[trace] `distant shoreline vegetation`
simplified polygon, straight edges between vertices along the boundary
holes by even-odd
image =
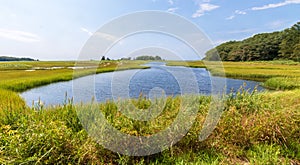
[[[134,58],[130,57],[124,58],[126,57],[124,57],[119,60],[137,60],[152,61],[161,61],[165,59],[163,59],[159,56],[155,56],[143,55],[144,56],[139,56]]]
[[[163,59],[159,56],[150,56],[144,55],[146,56],[139,56],[134,59],[137,60],[159,60],[159,61]]]
[[[205,60],[212,61],[216,61],[220,60],[225,61],[258,61],[281,60],[289,60],[300,61],[300,21],[290,28],[284,30],[271,33],[265,33],[257,34],[252,37],[245,39],[241,41],[230,41],[222,44],[213,49],[209,50],[206,54]]]
[[[25,57],[20,58],[14,57],[4,56],[0,56],[0,61],[38,61],[40,60],[35,60],[31,58],[23,58]]]

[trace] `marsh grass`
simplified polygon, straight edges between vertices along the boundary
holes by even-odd
[[[4,90],[0,89],[0,126],[6,125],[10,125],[12,127],[18,127],[14,124],[19,121],[23,119],[23,117],[27,117],[26,115],[28,111],[28,109],[23,99],[22,100],[18,94],[11,91]]]
[[[134,157],[117,154],[105,149],[89,136],[85,129],[89,123],[83,123],[94,119],[97,114],[102,113],[108,122],[122,132],[137,136],[142,135],[150,135],[164,129],[172,123],[181,109],[179,108],[182,103],[182,97],[170,97],[166,99],[149,100],[145,98],[129,100],[121,100],[113,102],[82,104],[74,105],[71,100],[66,100],[62,106],[45,107],[41,109],[29,108],[15,91],[22,91],[40,85],[73,78],[73,70],[67,69],[60,69],[56,70],[43,70],[32,72],[27,72],[20,70],[1,71],[0,86],[0,164],[139,164],[300,164],[300,158],[300,101],[300,89],[286,85],[280,89],[293,89],[295,90],[256,93],[256,90],[250,92],[242,88],[237,92],[224,96],[224,108],[222,116],[217,126],[210,136],[205,141],[199,141],[198,137],[213,99],[207,96],[194,96],[188,99],[193,100],[192,105],[196,107],[198,112],[194,123],[192,127],[182,140],[168,149],[153,155],[141,157]],[[245,63],[249,70],[239,72],[242,63],[225,63],[225,68],[229,72],[238,72],[237,75],[246,75],[250,73],[260,75],[258,71],[264,71],[266,76],[275,77],[269,80],[280,84],[289,83],[293,85],[298,84],[298,77],[299,65],[294,63],[283,64],[254,62],[256,63]],[[143,112],[157,104],[164,110],[148,122],[135,120],[127,117],[121,112],[136,110]],[[97,72],[113,71],[117,66],[121,69],[134,68],[142,62],[130,63],[125,62],[121,65],[112,63],[98,68]],[[38,64],[27,62],[23,65],[42,66],[53,66],[57,64],[50,64],[45,62]],[[92,74],[96,71],[85,70],[77,73],[79,77],[88,74]],[[94,107],[93,113],[79,113]],[[283,74],[286,78],[278,77]],[[199,65],[195,61],[193,65]],[[119,111],[123,106],[123,111]]]
[[[13,65],[17,66],[22,65],[26,65],[31,66],[31,68],[37,67],[41,68],[33,71],[27,71],[21,68],[17,68],[13,70],[0,71],[0,89],[4,89],[11,90],[16,92],[20,92],[36,87],[56,82],[66,81],[88,75],[115,71],[119,70],[134,69],[144,69],[149,67],[142,66],[140,65],[146,63],[143,61],[125,61],[121,62],[115,61],[106,61],[98,62],[94,61],[90,62],[85,61],[76,63],[76,66],[83,67],[97,67],[93,69],[80,69],[76,70],[65,68],[68,67],[74,67],[76,62],[21,62],[20,64],[14,62],[0,63],[0,67],[6,65]],[[42,69],[46,67],[63,67],[60,69]]]
[[[218,76],[232,78],[249,80],[253,80],[263,82],[263,86],[270,89],[285,90],[295,89],[300,87],[299,85],[300,69],[300,63],[292,61],[266,61],[244,62],[208,62],[196,61],[188,62],[173,61],[166,64],[169,64],[167,65],[192,67],[207,68],[213,76]]]
[[[267,80],[267,81],[263,83],[263,87],[264,86],[271,89],[278,90],[290,90],[300,88],[300,77],[274,77],[276,78],[271,78]]]
[[[221,120],[209,138],[202,142],[197,139],[200,132],[211,102],[210,97],[202,96],[197,98],[198,102],[198,114],[193,126],[183,139],[169,149],[157,154],[141,157],[134,157],[119,155],[103,148],[92,139],[83,128],[82,122],[78,117],[78,108],[88,107],[92,105],[73,105],[71,100],[66,101],[64,105],[53,107],[47,107],[39,111],[26,107],[24,102],[18,95],[11,91],[1,90],[0,130],[0,162],[13,164],[26,163],[43,163],[100,164],[195,164],[242,164],[246,163],[257,164],[287,164],[300,161],[300,147],[299,143],[300,131],[300,101],[300,90],[271,93],[250,93],[242,88],[237,94],[226,96],[224,111]],[[176,117],[181,98],[166,98],[163,112],[155,119],[147,123],[128,118],[118,111],[118,105],[122,104],[124,108],[134,106],[146,110],[145,104],[154,103],[153,101],[143,98],[118,102],[107,102],[93,105],[115,128],[132,135],[149,135],[167,127]],[[85,113],[87,121],[92,119],[93,114]]]

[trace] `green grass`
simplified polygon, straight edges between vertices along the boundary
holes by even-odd
[[[264,86],[271,89],[278,90],[287,90],[300,88],[300,77],[274,77],[276,78],[271,78],[267,80],[267,81],[263,83],[263,87]]]
[[[229,78],[235,78],[239,79],[252,80],[264,82],[263,86],[270,89],[275,89],[286,90],[298,88],[300,87],[299,79],[300,75],[300,63],[292,61],[268,61],[246,62],[208,62],[196,61],[188,62],[173,61],[168,63],[168,65],[185,66],[205,68],[209,70],[212,75],[217,76],[225,76]]]
[[[105,149],[94,141],[84,130],[78,117],[76,111],[81,110],[90,110],[81,107],[87,107],[91,105],[73,105],[69,102],[62,106],[45,108],[42,112],[27,108],[23,100],[13,92],[1,90],[1,111],[0,135],[0,163],[18,164],[23,163],[54,163],[89,164],[93,163],[108,164],[202,164],[242,164],[246,163],[257,164],[287,164],[300,161],[300,147],[299,143],[300,131],[300,90],[270,93],[248,93],[242,90],[235,97],[227,96],[224,112],[218,125],[209,138],[202,142],[197,139],[207,112],[211,100],[207,97],[193,97],[199,101],[198,112],[195,123],[186,136],[178,143],[169,149],[154,155],[139,157],[122,156]],[[132,135],[146,135],[154,133],[168,126],[174,119],[178,111],[178,106],[181,102],[181,98],[168,98],[166,104],[164,112],[155,119],[145,123],[140,123],[119,113],[116,107],[128,107],[132,106],[132,100],[117,102],[110,102],[94,105],[96,110],[91,113],[84,113],[86,118],[91,117],[95,113],[102,112],[110,123],[119,130]],[[142,99],[133,101],[135,106],[144,107],[145,103],[151,101]],[[4,106],[10,101],[10,106]]]
[[[79,62],[75,64],[75,62],[23,62],[19,65],[29,65],[32,67],[29,69],[40,68],[33,71],[27,71],[28,68],[24,69],[18,68],[11,70],[0,70],[0,89],[5,89],[20,92],[39,86],[45,85],[56,82],[72,80],[72,79],[92,74],[99,73],[110,72],[118,70],[135,69],[143,69],[148,67],[142,66],[140,65],[145,63],[145,61],[124,61],[120,62],[116,61],[106,61],[98,63],[94,61],[90,62],[83,61],[85,62]],[[76,70],[65,68],[68,67],[74,67],[72,66],[87,67],[97,67],[93,69],[80,69]],[[1,66],[9,64],[9,65],[14,64],[15,66],[19,66],[18,63],[12,62],[8,62],[6,63],[4,62],[0,63],[0,67]],[[51,67],[64,67],[60,69],[44,69]]]
[[[295,164],[300,163],[300,90],[298,85],[299,63],[280,62],[268,63],[258,62],[248,63],[224,63],[226,74],[235,74],[239,76],[258,77],[260,71],[264,71],[266,77],[262,78],[268,86],[277,86],[273,89],[286,89],[282,91],[276,91],[260,93],[245,91],[242,87],[236,95],[231,94],[224,96],[224,108],[222,116],[218,124],[210,136],[205,141],[199,141],[198,137],[206,117],[212,97],[202,96],[193,96],[168,98],[164,100],[159,99],[152,101],[143,98],[113,102],[74,105],[71,100],[66,100],[64,105],[52,107],[45,107],[40,110],[27,107],[24,101],[15,91],[22,91],[37,86],[59,81],[65,81],[73,78],[73,70],[67,68],[52,70],[40,69],[32,72],[28,72],[21,68],[10,70],[2,70],[0,77],[0,164],[142,164]],[[114,127],[123,132],[131,135],[140,136],[150,135],[158,132],[169,126],[176,118],[184,99],[194,102],[190,105],[198,111],[194,124],[187,134],[176,144],[163,152],[148,156],[138,157],[124,156],[110,151],[104,148],[88,135],[83,126],[87,126],[87,122],[101,112]],[[75,73],[75,77],[101,72],[114,71],[118,66],[118,70],[133,68],[139,68],[143,61],[127,62],[122,61],[122,64],[114,62],[95,64],[99,68],[95,71],[91,69],[79,70]],[[130,114],[133,110],[142,112],[149,108],[153,110],[164,109],[158,116],[147,122],[134,120],[119,112],[119,108]],[[36,67],[46,67],[59,66],[57,62],[44,62],[34,63],[26,62],[21,64]],[[203,67],[201,63],[193,62],[194,67]],[[79,65],[90,66],[90,62]],[[240,71],[243,66],[249,69]],[[71,62],[64,65],[74,66]],[[159,107],[151,107],[151,105],[159,105]],[[95,125],[90,125],[92,129]],[[82,120],[79,120],[78,114]]]
[[[202,68],[206,68],[205,64],[201,61],[168,61],[167,64],[169,66],[184,66],[189,67]]]

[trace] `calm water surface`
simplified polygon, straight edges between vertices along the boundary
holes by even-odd
[[[213,93],[217,93],[224,92],[228,93],[231,91],[235,92],[246,82],[246,89],[252,90],[256,86],[259,91],[264,90],[259,84],[259,82],[234,79],[215,77],[211,76],[207,70],[203,68],[193,68],[181,67],[165,66],[164,63],[152,62],[146,65],[152,67],[149,69],[141,69],[121,71],[92,75],[65,82],[61,82],[35,88],[22,93],[21,94],[29,106],[31,106],[40,99],[45,105],[54,105],[63,104],[66,98],[74,98],[74,102],[90,102],[94,98],[99,102],[103,102],[108,100],[112,100],[128,98],[136,98],[142,95],[146,97],[152,98],[166,96],[172,96],[188,94],[196,94],[209,95]]]

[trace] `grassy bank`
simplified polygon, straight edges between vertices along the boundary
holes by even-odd
[[[183,139],[173,147],[160,153],[151,156],[139,157],[122,156],[105,149],[88,136],[77,116],[76,111],[85,110],[91,110],[89,105],[74,106],[70,103],[54,108],[48,108],[41,111],[35,111],[26,107],[24,102],[18,95],[11,91],[1,90],[0,95],[1,100],[0,105],[0,163],[6,164],[32,163],[93,164],[188,164],[243,164],[247,163],[256,164],[283,164],[300,163],[300,110],[300,90],[257,94],[241,91],[235,98],[228,96],[225,102],[224,111],[220,121],[213,133],[203,142],[198,141],[198,137],[211,101],[209,97],[193,97],[198,103],[198,114],[194,125]],[[126,108],[132,104],[132,99],[119,104],[111,102],[95,105],[93,113],[84,113],[90,115],[96,112],[102,112],[110,123],[116,128],[125,133],[133,135],[148,135],[165,128],[174,121],[182,98],[168,98],[163,113],[154,120],[147,122],[139,122],[125,117],[117,111],[117,105],[122,105]],[[134,105],[140,108],[144,107],[149,100],[140,99],[134,101]]]
[[[243,79],[248,80],[252,80],[264,82],[263,84],[266,88],[286,90],[300,88],[300,81],[298,81],[300,77],[300,63],[292,61],[269,61],[247,62],[221,62],[223,63],[216,62],[212,62],[192,61],[182,62],[178,61],[168,62],[168,65],[175,66],[185,66],[199,68],[208,68],[212,75],[219,76],[224,76],[223,71],[226,77],[231,78]]]
[[[35,87],[44,85],[56,82],[72,80],[72,79],[92,74],[99,73],[110,72],[118,70],[135,69],[143,69],[148,67],[142,66],[140,65],[145,63],[145,61],[124,61],[120,62],[116,61],[107,61],[101,62],[89,61],[76,63],[74,62],[38,62],[4,62],[0,63],[0,88],[14,91],[21,92]],[[78,67],[82,67],[86,69],[72,69],[74,66]]]
[[[211,97],[197,96],[187,98],[193,102],[192,107],[198,109],[196,119],[192,127],[182,140],[169,149],[153,155],[141,157],[131,157],[114,153],[104,148],[95,141],[83,128],[82,121],[86,127],[85,121],[89,119],[95,119],[96,114],[102,112],[107,120],[116,128],[124,133],[137,136],[141,135],[146,136],[160,131],[168,127],[175,119],[185,98],[181,97],[168,98],[162,106],[163,112],[154,119],[147,122],[142,122],[128,118],[118,111],[118,107],[131,111],[133,106],[138,107],[142,111],[155,103],[145,99],[129,100],[99,104],[73,105],[70,100],[64,105],[53,107],[45,107],[39,111],[29,108],[15,91],[22,91],[37,86],[59,81],[65,81],[73,78],[73,70],[65,67],[74,66],[72,62],[66,64],[63,68],[50,70],[44,68],[62,66],[55,63],[40,62],[40,64],[27,62],[19,64],[24,68],[12,69],[2,69],[0,77],[0,164],[130,164],[269,164],[300,164],[300,90],[298,85],[299,71],[299,63],[265,63],[261,62],[249,63],[223,63],[226,74],[236,75],[251,79],[262,72],[267,75],[261,79],[274,86],[279,85],[276,89],[285,89],[285,91],[277,91],[262,93],[249,93],[242,89],[234,97],[231,93],[224,98],[224,106],[222,116],[217,126],[210,136],[205,141],[199,141],[198,137],[209,109],[211,101]],[[115,63],[109,62],[94,65],[90,62],[79,64],[83,66],[96,66],[98,73],[132,68],[139,68],[143,61]],[[75,73],[75,77],[96,73],[91,69],[81,69]],[[201,62],[184,63],[186,66],[203,67]],[[11,63],[6,67],[12,67]],[[25,71],[35,69],[35,71]],[[214,70],[216,75],[218,70]],[[78,115],[83,120],[79,120]],[[176,65],[181,64],[177,61]]]

